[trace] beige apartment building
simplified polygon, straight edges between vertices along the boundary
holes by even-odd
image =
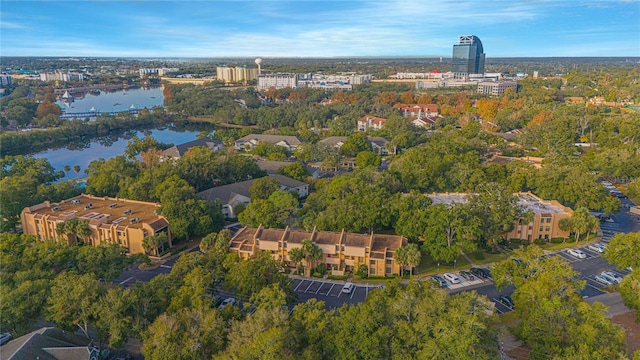
[[[394,253],[396,249],[407,244],[407,239],[398,235],[374,234],[367,235],[355,233],[322,231],[314,230],[310,232],[302,230],[287,229],[267,229],[261,226],[257,228],[250,228],[246,227],[237,232],[230,242],[230,251],[237,253],[242,259],[247,259],[253,256],[257,251],[268,251],[274,259],[279,261],[288,266],[294,266],[289,257],[289,250],[296,248],[302,248],[302,240],[309,239],[322,250],[323,256],[317,263],[326,265],[328,270],[331,270],[334,275],[343,275],[346,271],[357,270],[362,264],[367,265],[369,276],[386,276],[400,273],[400,267],[394,259]]]
[[[84,240],[94,246],[107,243],[114,243],[125,248],[129,254],[144,253],[143,238],[164,232],[168,235],[168,247],[172,247],[172,238],[168,220],[163,216],[158,214],[159,204],[154,203],[82,194],[78,196],[56,203],[45,202],[25,208],[22,212],[21,217],[23,232],[29,235],[34,235],[40,240],[64,241],[70,243],[83,240],[72,234],[61,235],[56,232],[57,225],[73,218],[87,221],[92,234]]]
[[[558,223],[564,218],[571,218],[573,211],[571,208],[564,206],[555,200],[544,200],[529,192],[522,192],[515,194],[518,198],[518,203],[526,211],[531,211],[534,216],[532,222],[527,224],[515,222],[514,226],[514,230],[508,233],[506,238],[510,240],[515,239],[527,240],[532,243],[535,239],[568,238],[571,232],[561,230]],[[467,203],[467,193],[435,193],[426,195],[432,200],[433,204],[444,204],[451,205],[457,203]]]

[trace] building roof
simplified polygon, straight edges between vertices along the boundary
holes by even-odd
[[[357,247],[362,248],[370,246],[371,235],[367,235],[355,233],[346,233],[344,239],[344,246]]]
[[[223,204],[233,205],[236,201],[236,197],[239,195],[250,199],[251,198],[249,190],[255,180],[255,179],[249,180],[211,188],[200,192],[196,194],[203,199],[208,202],[218,199]],[[291,189],[303,186],[309,184],[278,174],[269,174],[269,177],[274,179],[280,183],[280,185],[286,189]]]
[[[74,217],[80,220],[87,220],[90,224],[95,225],[106,223],[120,223],[128,226],[132,228],[141,228],[143,223],[150,224],[164,218],[156,213],[160,205],[155,203],[138,201],[116,198],[92,196],[94,195],[81,194],[81,195],[56,203],[46,202],[26,208],[22,211],[34,214],[34,218],[42,218],[49,215],[50,219],[64,221]],[[137,218],[140,220],[135,223],[129,223],[132,218]]]
[[[165,156],[169,156],[175,158],[179,158],[183,156],[189,149],[200,146],[204,146],[210,149],[223,145],[222,141],[218,140],[214,140],[206,138],[201,138],[203,139],[198,139],[185,143],[177,145],[165,150],[163,153]]]
[[[292,164],[294,162],[278,161],[274,161],[264,160],[258,159],[257,162],[258,167],[269,174],[277,174],[279,169],[285,166]]]
[[[340,146],[347,140],[347,136],[333,136],[325,138],[319,141],[321,143],[325,143],[334,146],[334,147],[340,145]]]
[[[283,186],[290,189],[296,188],[308,185],[307,183],[279,174],[269,174],[268,176],[276,180]]]
[[[276,144],[283,141],[292,146],[298,146],[302,141],[298,137],[294,136],[278,135],[256,134],[250,134],[238,139],[236,142],[248,142],[253,140],[259,142],[264,142],[274,144]]]
[[[66,360],[89,359],[91,339],[85,338],[76,334],[53,327],[44,327],[13,340],[2,346],[1,350],[2,358],[9,360],[31,360],[35,359],[46,360]]]
[[[368,137],[368,142],[376,145],[380,147],[385,147],[386,144],[390,142],[386,139],[382,137]]]
[[[419,112],[418,111],[433,113],[434,112],[438,112],[438,105],[436,104],[408,104],[398,103],[392,107],[397,108],[403,111]]]

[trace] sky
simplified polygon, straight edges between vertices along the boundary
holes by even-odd
[[[314,1],[308,0],[286,1],[274,0],[250,1],[185,1],[101,0],[52,1],[2,0],[0,8],[0,54],[6,56],[166,57],[339,57],[362,56],[451,56],[453,44],[457,43],[459,35],[476,35],[481,39],[487,57],[579,57],[640,56],[640,0],[465,0],[363,1],[352,0]]]

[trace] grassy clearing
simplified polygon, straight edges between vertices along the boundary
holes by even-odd
[[[478,265],[482,265],[490,263],[500,262],[505,260],[509,257],[508,256],[500,252],[496,253],[490,253],[480,250],[482,251],[480,251],[483,257],[483,259],[479,259],[473,254],[468,254],[474,263]]]
[[[418,275],[423,276],[446,272],[455,270],[468,269],[470,266],[469,262],[460,254],[456,259],[454,270],[454,263],[439,263],[435,261],[428,255],[423,253],[420,265],[419,264]]]

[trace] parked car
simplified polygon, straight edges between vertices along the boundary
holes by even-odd
[[[221,296],[217,295],[213,295],[211,301],[212,306],[215,307],[219,307],[222,303],[223,300]]]
[[[219,308],[222,309],[226,308],[227,306],[231,306],[235,305],[236,301],[233,297],[229,297],[231,298],[226,298],[226,299],[222,301],[222,303]]]
[[[345,283],[342,289],[342,293],[344,293],[348,294],[352,293],[352,292],[354,288],[354,284],[350,282],[346,282],[348,283]]]
[[[465,270],[460,272],[460,276],[464,278],[465,280],[469,281],[473,281],[477,280],[477,277],[470,272]]]
[[[0,345],[3,345],[8,342],[12,339],[12,337],[11,333],[8,332],[0,334]]]
[[[606,246],[600,243],[595,243],[597,244],[592,244],[586,247],[590,250],[600,253],[604,253],[605,247]]]
[[[610,271],[606,271],[601,274],[604,275],[610,278],[617,284],[619,284],[623,279],[624,278],[616,273]]]
[[[607,277],[602,275],[602,274],[598,274],[594,276],[594,279],[598,282],[607,286],[613,285],[613,282]]]
[[[499,301],[506,306],[513,309],[514,308],[515,308],[513,301],[510,296],[506,295],[503,295],[499,296]]]
[[[445,279],[437,275],[435,275],[430,278],[440,287],[447,287],[447,283]]]
[[[481,278],[490,279],[491,277],[491,273],[489,269],[483,268],[472,267],[470,270],[473,274]]]
[[[447,273],[443,274],[444,279],[445,279],[453,284],[457,284],[460,283],[460,279],[457,275],[450,273]]]
[[[577,258],[582,259],[587,258],[587,254],[582,251],[577,249],[570,249],[566,251],[568,252],[567,253]]]

